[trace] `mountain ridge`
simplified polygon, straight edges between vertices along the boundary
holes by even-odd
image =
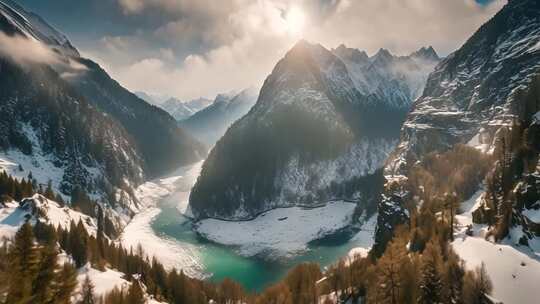
[[[507,148],[501,146],[501,142],[510,141],[511,135],[521,130],[528,129],[523,138],[537,135],[533,120],[534,115],[540,108],[538,85],[540,70],[540,3],[536,1],[523,0],[510,2],[490,20],[479,28],[462,47],[443,60],[429,77],[423,95],[416,101],[403,126],[399,146],[386,163],[385,172],[388,182],[384,195],[379,205],[380,214],[376,236],[377,243],[375,247],[379,253],[383,250],[395,227],[407,221],[408,215],[405,205],[408,200],[405,189],[408,177],[412,167],[430,153],[444,153],[461,144],[475,147],[484,153],[496,157]],[[524,149],[530,149],[529,155],[538,153],[534,145],[526,142]],[[528,158],[518,153],[511,157],[519,161]],[[518,207],[513,211],[519,219],[523,210]],[[521,180],[520,174],[512,173],[516,182]],[[496,161],[494,167],[499,167],[502,161]],[[530,185],[530,179],[521,183]]]
[[[190,207],[196,217],[213,217],[233,219],[247,218],[269,208],[300,204],[305,205],[316,204],[336,196],[371,201],[377,191],[375,185],[386,157],[394,147],[400,125],[412,100],[407,99],[408,94],[386,94],[386,96],[398,96],[390,100],[381,99],[381,93],[362,94],[351,76],[349,68],[342,59],[319,44],[313,44],[301,39],[275,66],[271,74],[265,81],[257,101],[248,114],[231,126],[223,138],[219,140],[204,164],[201,175],[190,196]],[[324,177],[325,170],[329,178]],[[395,75],[389,72],[384,75]],[[347,163],[355,164],[349,167]],[[367,189],[370,185],[373,191]]]

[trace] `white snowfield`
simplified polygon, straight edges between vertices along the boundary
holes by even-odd
[[[119,289],[123,288],[127,290],[131,283],[123,278],[125,274],[108,268],[102,272],[87,265],[79,269],[77,279],[79,283],[79,289],[80,289],[85,278],[88,275],[95,287],[94,291],[97,297],[103,296],[111,291],[116,287]]]
[[[29,218],[33,224],[37,220],[53,225],[56,227],[60,226],[64,229],[69,229],[71,221],[74,221],[76,225],[81,220],[89,234],[96,235],[97,231],[97,225],[94,219],[88,216],[67,207],[61,207],[59,203],[47,199],[40,194],[36,194],[31,197],[23,200],[25,204],[21,206],[16,202],[8,202],[4,208],[0,208],[0,239],[4,237],[11,238]],[[35,207],[41,209],[45,215],[36,219],[32,214],[32,209]],[[31,204],[30,200],[34,201]]]
[[[14,149],[6,151],[0,152],[0,172],[4,171],[8,174],[20,180],[23,178],[27,180],[30,173],[45,189],[49,180],[51,182],[53,189],[59,189],[64,172],[62,168],[57,167],[53,165],[54,159],[52,155],[44,153],[38,145],[33,145],[33,155],[26,155],[18,150]],[[37,137],[34,132],[27,128],[25,129],[28,130],[27,135],[35,142],[37,142]],[[68,197],[57,191],[66,200]]]
[[[112,269],[106,268],[104,272],[93,268],[92,269],[88,263],[87,265],[78,270],[77,279],[79,283],[78,290],[74,298],[79,301],[81,297],[81,291],[82,285],[87,275],[94,286],[94,293],[96,297],[101,297],[112,291],[116,287],[117,289],[127,291],[132,283],[125,279],[125,274]],[[145,293],[144,296],[147,304],[152,304],[167,303],[165,302],[160,302],[154,299],[153,296],[146,294],[146,286],[141,283],[142,288]]]
[[[63,194],[60,190],[64,175],[64,167],[57,167],[54,163],[58,161],[53,154],[44,152],[42,148],[37,134],[28,124],[23,127],[25,134],[31,141],[33,151],[31,155],[27,155],[16,149],[10,149],[6,151],[0,151],[0,172],[4,171],[9,175],[20,180],[24,179],[28,180],[30,174],[44,190],[46,188],[49,181],[55,193],[61,195],[64,201],[68,202],[71,196]],[[108,214],[112,215],[110,218],[120,227],[124,227],[130,219],[131,215],[139,211],[141,207],[135,202],[129,198],[123,190],[115,188],[117,201],[123,201],[123,206],[118,206],[114,209],[110,208],[106,204],[102,204]],[[89,173],[89,179],[94,180],[98,180],[103,177],[103,170],[105,169],[98,166],[94,167],[89,167],[83,164],[83,168]],[[104,193],[100,189],[88,194],[91,199],[102,201]],[[127,186],[131,184],[129,180],[123,179]]]
[[[151,226],[154,219],[161,211],[159,208],[153,207],[135,216],[132,221],[125,229],[121,236],[120,243],[127,248],[136,248],[140,243],[145,254],[151,257],[155,257],[169,270],[173,268],[182,269],[187,276],[201,279],[206,277],[202,263],[199,250],[197,246],[187,243],[180,242],[162,235],[159,236],[155,234]]]
[[[210,240],[223,245],[238,246],[238,252],[245,256],[254,256],[261,253],[271,252],[275,255],[282,256],[289,256],[307,250],[307,244],[312,241],[334,233],[352,224],[352,217],[356,204],[342,201],[328,202],[324,207],[308,209],[300,207],[278,208],[266,212],[249,221],[227,221],[215,219],[207,219],[199,221],[195,228],[198,233]]]
[[[28,220],[33,224],[38,220],[55,226],[56,227],[60,226],[65,229],[69,229],[71,221],[77,223],[81,220],[89,234],[96,236],[97,228],[95,220],[79,212],[73,210],[67,207],[62,207],[56,202],[48,199],[36,193],[35,195],[22,201],[26,203],[21,206],[16,202],[7,202],[3,208],[0,208],[0,239],[7,238],[12,238],[21,226]],[[130,283],[123,278],[124,274],[111,269],[107,269],[103,272],[86,265],[78,270],[79,289],[87,273],[95,286],[95,292],[97,296],[101,296],[112,290],[115,286],[119,288],[128,287]],[[39,208],[43,211],[44,215],[38,218],[32,215],[32,211],[34,207]],[[59,263],[72,261],[63,251],[59,257]],[[75,298],[79,296],[76,293]]]
[[[200,172],[202,164],[202,161],[191,166],[179,168],[168,176],[144,183],[136,189],[136,195],[139,200],[146,208],[136,215],[126,227],[120,237],[120,241],[123,246],[127,248],[136,248],[141,243],[145,253],[150,257],[155,256],[168,270],[173,268],[182,269],[189,277],[203,278],[207,276],[205,275],[198,248],[192,244],[180,242],[176,240],[163,236],[157,236],[151,226],[151,224],[161,211],[157,206],[158,202],[163,199],[172,199],[179,203],[178,208],[181,213],[185,213],[187,207],[190,189]]]
[[[472,224],[472,213],[480,204],[484,191],[479,191],[470,199],[462,204],[463,213],[456,216],[460,227],[455,236],[455,240],[452,244],[453,248],[466,263],[466,268],[473,269],[483,262],[486,266],[494,287],[492,296],[496,299],[505,303],[534,304],[539,303],[540,295],[540,246],[535,249],[518,245],[512,240],[501,243],[494,243],[485,239],[486,225]],[[473,225],[473,236],[465,235],[466,228],[469,224]]]

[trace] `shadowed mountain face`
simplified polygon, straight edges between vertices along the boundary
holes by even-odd
[[[205,153],[205,147],[183,130],[178,127],[175,119],[162,109],[147,103],[122,87],[94,62],[82,58],[78,61],[89,69],[85,72],[68,80],[75,88],[102,111],[109,114],[122,124],[137,144],[137,148],[145,161],[145,171],[151,178],[160,175],[181,165],[195,162],[203,157]]]
[[[202,158],[206,152],[202,145],[178,127],[175,120],[164,111],[143,101],[111,79],[105,71],[92,61],[82,58],[66,37],[50,26],[38,16],[28,12],[10,1],[0,1],[0,27],[2,39],[13,46],[23,45],[19,52],[26,52],[24,57],[6,47],[0,54],[0,116],[0,151],[16,161],[29,156],[35,159],[31,166],[37,168],[48,168],[54,188],[68,197],[75,188],[80,188],[111,206],[124,208],[127,215],[138,208],[132,189],[147,178],[162,174],[180,165],[194,162]],[[38,180],[43,184],[47,184],[48,180]]]
[[[218,141],[205,163],[200,177],[191,194],[190,205],[195,217],[219,217],[233,219],[249,218],[258,213],[278,206],[313,205],[332,199],[341,198],[366,201],[363,207],[367,208],[377,193],[377,186],[380,182],[380,169],[397,140],[402,122],[416,94],[422,87],[416,87],[417,77],[424,78],[437,61],[419,56],[395,57],[383,49],[370,59],[359,51],[343,47],[330,51],[321,46],[300,41],[276,66],[271,74],[266,80],[256,103],[248,114],[231,126],[222,139]]]
[[[400,142],[397,149],[389,160],[385,170],[387,176],[406,177],[413,165],[431,152],[446,152],[457,144],[483,145],[487,151],[493,148],[507,128],[518,128],[516,122],[526,127],[534,121],[533,117],[540,109],[538,89],[540,82],[540,1],[510,1],[501,11],[485,24],[458,50],[441,62],[430,76],[423,94],[415,103],[402,128]],[[377,240],[380,251],[391,235],[394,227],[407,219],[406,214],[399,188],[394,185],[395,190],[387,189],[379,208],[379,220],[377,234]],[[533,127],[528,134],[536,134]]]

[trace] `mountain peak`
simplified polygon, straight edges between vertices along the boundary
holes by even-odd
[[[289,54],[296,54],[296,55],[300,54],[311,53],[316,50],[319,49],[323,48],[321,44],[316,43],[312,43],[304,39],[301,39],[294,45],[288,53]]]
[[[434,61],[436,61],[440,60],[440,58],[435,50],[432,46],[429,46],[425,47],[425,46],[410,54],[410,57],[412,57]]]
[[[31,12],[27,11],[15,2],[10,0],[0,0],[0,17],[4,17],[2,21],[5,24],[0,24],[4,32],[8,26],[10,32],[17,32],[25,37],[38,40],[48,46],[52,49],[64,55],[74,57],[80,57],[80,55],[76,48],[71,44],[67,37],[49,24],[41,17]]]
[[[385,61],[389,60],[393,58],[393,55],[388,50],[384,48],[380,48],[376,54],[372,57],[373,61],[383,60]]]
[[[365,51],[361,51],[355,48],[350,48],[346,47],[343,43],[336,48],[336,49],[332,50],[333,53],[339,57],[345,59],[352,61],[357,63],[366,61],[370,58],[369,57]]]

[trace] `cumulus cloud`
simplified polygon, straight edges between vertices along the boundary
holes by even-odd
[[[98,51],[96,55],[102,58],[114,76],[131,89],[174,95],[186,99],[201,96],[210,96],[233,89],[238,90],[251,85],[260,85],[276,63],[298,39],[303,38],[334,48],[342,43],[374,53],[382,46],[398,54],[406,54],[426,45],[433,45],[439,53],[446,55],[459,47],[478,27],[492,16],[505,4],[506,0],[494,0],[488,5],[481,5],[473,0],[306,0],[225,0],[221,1],[201,0],[119,0],[125,14],[142,16],[149,10],[160,10],[172,16],[157,28],[141,30],[132,35],[105,38],[103,42],[109,48],[117,49],[118,59],[111,60],[111,55]],[[287,14],[293,7],[302,11],[305,23],[301,31],[291,31]]]

